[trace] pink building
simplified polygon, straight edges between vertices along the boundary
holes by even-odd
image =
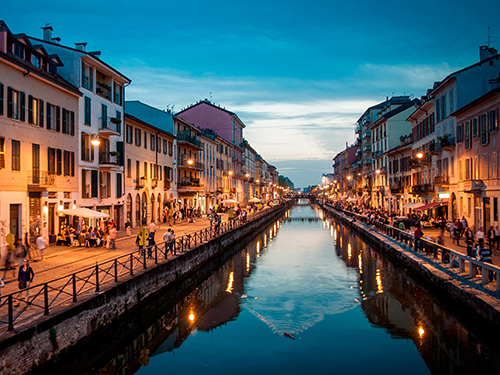
[[[244,202],[244,182],[246,179],[244,165],[243,130],[246,127],[236,114],[216,105],[207,99],[205,99],[177,113],[177,116],[190,123],[202,129],[210,129],[216,132],[220,137],[229,142],[232,146],[231,154],[232,160],[232,186],[231,190],[234,198],[240,202]]]

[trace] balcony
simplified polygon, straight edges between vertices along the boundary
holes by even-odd
[[[437,186],[447,185],[449,184],[449,180],[448,176],[436,176],[434,179],[434,184]]]
[[[200,162],[194,161],[191,159],[183,159],[185,160],[181,160],[178,166],[180,168],[195,170],[204,170],[204,164]],[[189,161],[193,162],[190,165]]]
[[[108,137],[109,136],[120,136],[121,134],[121,120],[118,119],[113,117],[100,117],[98,133],[101,135]]]
[[[403,187],[399,185],[392,185],[390,188],[391,194],[395,195],[398,194],[403,194]]]
[[[120,163],[119,154],[115,152],[105,152],[99,154],[99,163],[100,167],[111,168],[115,168],[120,167]]]
[[[55,173],[48,174],[50,173],[46,171],[34,170],[33,171],[29,171],[28,176],[28,186],[45,187],[52,186],[56,186],[56,177]]]
[[[452,150],[455,148],[456,144],[455,137],[447,136],[449,137],[443,138],[441,140],[441,148],[444,150]]]
[[[438,143],[434,142],[430,144],[429,149],[430,153],[436,155],[437,155],[442,153],[442,150],[441,143]]]
[[[111,96],[112,90],[111,86],[107,84],[104,82],[98,80],[96,84],[96,94],[111,101]]]
[[[164,190],[167,190],[171,188],[171,180],[167,179],[164,179],[163,182],[163,186]]]
[[[90,91],[93,91],[93,77],[91,77],[85,74],[83,74],[82,77],[82,87]]]
[[[201,150],[201,142],[199,136],[191,136],[189,132],[190,131],[184,131],[180,133],[179,133],[177,141],[178,144],[185,144],[196,147],[197,148]]]
[[[371,137],[371,132],[370,130],[366,130],[363,134],[362,138],[364,139],[367,138]]]
[[[191,192],[189,191],[196,192],[203,191],[203,186],[200,182],[200,179],[198,178],[183,177],[179,179],[177,186],[177,190],[180,192]]]
[[[432,154],[428,153],[421,158],[414,158],[410,160],[410,168],[414,169],[419,168],[421,168],[432,163],[431,156],[431,155]]]
[[[415,185],[411,187],[411,193],[414,194],[423,194],[433,192],[434,190],[433,186],[430,184],[424,184],[420,185]]]
[[[141,178],[136,178],[135,183],[136,181],[136,189],[140,189],[145,187],[147,178],[145,177],[139,177]]]
[[[358,134],[362,132],[362,124],[357,124],[355,128],[355,133]]]
[[[472,180],[467,180],[463,182],[463,188],[464,192],[471,193],[481,193],[486,187],[486,186],[482,180],[474,179]]]
[[[371,145],[369,144],[364,146],[363,145],[362,151],[364,152],[371,151]]]

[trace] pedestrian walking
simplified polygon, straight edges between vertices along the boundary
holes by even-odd
[[[12,245],[8,245],[7,251],[5,259],[4,268],[4,272],[3,279],[6,279],[7,273],[7,271],[12,270],[13,274],[13,277],[15,277],[15,269],[12,264],[14,262],[13,248],[13,246]],[[8,247],[11,246],[11,248]]]
[[[478,231],[476,233],[476,239],[479,245],[483,245],[484,243],[484,239],[485,235],[482,227],[480,227]]]
[[[490,226],[489,230],[488,228],[487,236],[490,250],[492,251],[494,247],[495,241],[495,232],[493,226]]]
[[[152,233],[152,237],[154,241],[155,234],[157,227],[154,221],[151,221],[150,225],[149,226],[149,232],[150,236]]]
[[[173,254],[173,243],[171,235],[172,235],[171,232],[172,232],[171,228],[168,228],[163,237],[164,240],[166,244],[165,251],[166,255],[169,253]]]
[[[414,233],[414,251],[417,252],[420,247],[421,238],[423,235],[423,233],[421,229],[420,230],[420,225],[418,225]]]
[[[16,244],[16,256],[18,260],[18,262],[20,269],[23,265],[23,262],[27,254],[27,251],[25,245],[23,244],[21,239],[17,239]]]
[[[499,230],[498,225],[496,225],[494,229],[495,237],[496,249],[497,251],[500,250],[500,228]],[[491,250],[493,250],[492,248]]]
[[[116,238],[117,232],[115,224],[114,226],[113,224],[109,230],[110,248],[113,250],[117,249],[116,248]]]
[[[144,247],[147,246],[149,233],[147,229],[143,227],[139,229],[137,236],[135,241],[138,246],[139,256],[141,259],[144,255]]]
[[[20,290],[26,289],[25,302],[28,303],[29,301],[29,290],[30,284],[33,280],[35,274],[32,268],[30,267],[28,259],[23,259],[23,266],[19,268],[18,275],[18,281],[19,285],[18,286]],[[22,291],[19,297],[19,301],[23,299]],[[19,306],[19,302],[14,306]]]
[[[42,235],[39,233],[36,239],[36,245],[42,261],[44,260],[44,251],[46,247],[46,242]]]
[[[154,245],[155,246],[154,232],[150,232],[148,238],[148,243],[147,247],[148,253],[148,259],[153,259],[152,254],[152,250]]]

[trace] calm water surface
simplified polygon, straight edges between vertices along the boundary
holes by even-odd
[[[171,305],[159,318],[146,323],[146,328],[123,341],[122,346],[111,349],[106,365],[95,368],[91,373],[110,374],[159,374],[166,373],[205,374],[238,373],[242,374],[313,373],[328,374],[500,374],[498,355],[484,345],[403,272],[344,228],[323,217],[322,212],[308,205],[298,205],[233,256],[193,290]]]

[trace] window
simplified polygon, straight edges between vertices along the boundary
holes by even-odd
[[[132,176],[132,169],[131,171],[132,167],[131,160],[129,157],[127,160],[127,178],[131,178]]]
[[[23,46],[19,43],[18,42],[14,42],[14,54],[20,58],[24,60],[25,56],[25,50],[24,46]]]
[[[31,57],[31,61],[32,65],[33,65],[38,68],[40,68],[40,58],[38,57],[34,54],[32,54]]]
[[[156,136],[156,146],[157,152],[161,152],[161,143],[162,141],[160,137]]]
[[[84,124],[87,125],[91,126],[91,98],[85,96],[84,101]]]
[[[137,159],[136,162],[136,178],[137,182],[136,180],[137,183],[140,177],[140,163]]]
[[[57,149],[56,152],[56,174],[58,175],[62,175],[62,151],[61,149]]]
[[[5,139],[4,137],[0,137],[0,169],[6,168],[5,167]]]
[[[491,178],[496,178],[498,177],[497,170],[497,152],[492,152],[491,155],[491,161],[490,166],[491,164],[491,169],[490,174]]]
[[[479,179],[479,156],[475,156],[474,159],[474,163],[473,174],[472,178],[475,179]]]
[[[163,142],[163,153],[166,155],[168,152],[168,141],[164,139]]]
[[[44,103],[42,100],[34,98],[30,95],[28,97],[28,121],[30,124],[42,126],[43,128],[43,109]]]
[[[63,108],[62,111],[62,133],[65,134],[70,134],[70,113],[67,109]]]
[[[141,129],[135,128],[135,145],[139,147],[141,146],[141,137],[142,133]]]
[[[121,198],[123,194],[122,183],[122,173],[116,173],[116,198]]]
[[[1,82],[0,85],[0,115],[4,115],[4,86]]]
[[[498,130],[499,125],[498,122],[498,109],[493,110],[488,112],[488,117],[489,129],[490,131],[494,131]],[[0,112],[1,110],[1,104],[0,106]],[[1,91],[0,93],[1,96]]]
[[[465,142],[465,148],[466,150],[470,149],[472,144],[471,141],[471,122],[469,121],[468,120],[465,124],[464,138]]]
[[[7,94],[8,98],[7,115],[8,117],[22,121],[25,121],[25,93],[15,90],[11,87],[8,87],[8,91]]]
[[[82,62],[82,86],[86,89],[92,91],[93,91],[93,68],[89,66]]]
[[[151,134],[150,135],[150,148],[153,152],[155,149],[155,135]]]
[[[475,119],[471,120],[472,126],[472,137],[475,138],[479,136],[478,122],[478,118],[473,118]]]
[[[173,143],[172,141],[168,141],[168,152],[169,156],[172,156],[173,154]]]
[[[455,171],[454,156],[451,156],[450,159],[450,174],[451,176],[455,176]]]
[[[118,104],[118,105],[122,106],[123,90],[123,86],[114,82],[114,103]]]
[[[147,149],[147,133],[148,132],[144,131],[144,148]]]
[[[20,171],[21,167],[20,160],[20,141],[14,140],[12,140],[12,171]]]
[[[126,125],[126,141],[128,144],[132,144],[133,142],[133,127],[129,125]]]
[[[486,114],[479,116],[480,129],[481,131],[481,144],[484,145],[488,144],[489,140],[489,135],[487,123],[486,118]]]
[[[107,107],[105,104],[101,104],[101,129],[106,129],[108,128],[107,123],[108,116],[107,113]]]
[[[116,117],[115,115],[116,120],[117,120],[115,125],[116,127],[116,131],[121,134],[121,128],[122,116],[121,112],[117,110],[116,113]]]
[[[64,151],[63,154],[63,159],[64,173],[63,171],[64,176],[69,176],[71,175],[70,156],[70,152],[68,151]]]
[[[48,151],[48,159],[47,157],[48,163],[48,174],[53,175],[55,174],[56,170],[56,151],[54,148],[50,148],[49,146]]]
[[[449,102],[450,114],[454,112],[454,90],[453,88],[449,90]]]
[[[488,154],[483,154],[482,167],[482,178],[484,179],[488,179],[489,177],[488,162],[489,157]]]
[[[91,135],[86,133],[81,132],[81,159],[82,161],[93,162],[94,160],[94,152],[93,147],[91,143]]]
[[[146,180],[147,178],[147,162],[144,162],[144,171],[143,176]]]

